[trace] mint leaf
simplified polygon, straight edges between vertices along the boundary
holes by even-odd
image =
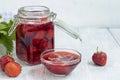
[[[0,24],[0,30],[7,28],[7,26],[1,23]]]
[[[0,20],[2,18],[1,14],[0,16]]]
[[[9,27],[7,22],[3,21],[4,22],[0,22],[1,26],[5,28],[2,28],[2,30],[6,31],[7,33],[8,31],[10,27]],[[1,29],[0,29],[0,30],[1,30]]]
[[[10,19],[8,23],[5,21],[0,22],[0,44],[1,44],[5,47],[7,51],[6,52],[7,54],[13,51],[13,41],[15,38],[15,30],[14,33],[13,32],[11,36],[8,36],[8,32],[11,27],[13,23],[12,19],[11,21]],[[1,19],[3,17],[1,16],[0,16]]]
[[[10,28],[13,24],[13,20],[10,20],[8,24],[8,25]]]
[[[12,52],[13,50],[13,41],[8,37],[10,36],[6,36],[1,34],[0,37],[0,43],[4,45],[7,50],[7,52]]]
[[[1,29],[0,34],[7,35],[7,32],[3,30],[2,31]]]
[[[15,40],[16,37],[15,32],[14,30],[13,32],[10,36],[10,38],[11,40]]]
[[[8,23],[4,21],[3,21],[1,22],[0,23],[1,24],[8,26]]]

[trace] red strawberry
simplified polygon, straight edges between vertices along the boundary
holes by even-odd
[[[94,53],[92,57],[93,62],[97,65],[102,66],[104,66],[105,65],[107,61],[107,57],[106,53],[101,51],[102,52],[98,52],[98,49],[97,52]]]
[[[48,39],[52,39],[54,36],[54,28],[52,27],[53,28],[49,28],[46,36]]]
[[[21,28],[22,24],[19,24],[16,29],[16,38],[21,38],[19,37],[24,36],[23,32],[22,31],[22,26]]]
[[[37,25],[29,24],[22,24],[18,26],[17,32],[23,34],[19,37],[23,36],[22,37],[29,39],[28,40],[32,38],[33,38],[37,31],[39,31],[39,27]],[[20,27],[20,28],[19,29],[19,27]]]
[[[19,40],[16,40],[16,47],[17,45],[16,49],[16,53],[17,57],[24,61],[28,60],[27,59],[26,54],[27,56],[27,49],[25,45]]]
[[[12,57],[5,55],[3,56],[2,56],[0,60],[1,64],[1,68],[4,72],[5,65],[9,62],[14,62],[14,59]]]
[[[57,56],[54,52],[51,52],[46,54],[42,57],[46,60],[48,60],[52,61],[56,58],[58,58],[58,54]]]
[[[22,29],[22,34],[23,32],[24,36],[29,36],[28,32],[29,33],[28,29],[29,30],[30,30],[32,26],[32,28],[34,27],[30,24],[23,24],[21,25]]]
[[[48,40],[44,38],[45,39],[42,39],[40,40],[39,51],[42,52],[48,48]]]
[[[37,46],[38,45],[39,45],[41,39],[44,38],[44,37],[46,33],[44,30],[42,30],[38,32],[37,33],[32,40],[33,45]]]
[[[50,41],[48,41],[48,49],[53,49],[54,48],[54,44]]]
[[[40,63],[40,53],[38,48],[37,50],[37,47],[31,45],[27,47],[27,62],[30,64],[36,64]]]
[[[37,37],[37,39],[41,39],[45,36],[46,32],[43,30],[39,30],[41,31],[38,31],[36,35],[34,36],[35,40]]]
[[[40,39],[35,38],[31,40],[33,41],[32,42],[33,46],[39,46],[40,40]]]
[[[5,67],[5,72],[8,76],[13,77],[14,77],[18,76],[21,72],[21,67],[19,63],[15,62],[8,62]]]

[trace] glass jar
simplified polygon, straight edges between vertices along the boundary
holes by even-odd
[[[24,6],[19,9],[17,15],[15,16],[15,20],[14,24],[11,28],[9,32],[10,35],[15,29],[16,31],[16,54],[19,59],[27,63],[28,64],[33,65],[41,63],[40,58],[41,53],[46,50],[49,49],[53,49],[54,47],[54,24],[58,25],[61,28],[71,35],[71,36],[75,38],[79,38],[79,35],[74,32],[71,28],[65,27],[66,25],[63,21],[59,20],[58,19],[54,20],[56,16],[56,14],[52,12],[50,12],[49,8],[48,8],[44,6]]]

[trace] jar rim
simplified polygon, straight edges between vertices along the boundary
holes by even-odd
[[[21,11],[27,12],[35,12],[48,11],[49,13],[49,8],[45,6],[24,6],[18,9]],[[35,11],[33,11],[33,10],[34,10]]]
[[[48,17],[50,15],[50,11],[48,7],[44,6],[37,6],[39,5],[35,6],[34,5],[32,6],[24,6],[19,8],[18,10],[18,14],[17,14],[19,18],[35,18]]]

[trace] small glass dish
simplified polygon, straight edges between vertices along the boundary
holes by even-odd
[[[67,75],[72,72],[75,68],[81,61],[81,53],[80,53],[77,51],[72,49],[58,48],[56,49],[50,49],[45,51],[41,53],[41,61],[43,65],[47,68],[47,70],[53,74],[57,75],[60,76],[58,75],[62,76]]]

